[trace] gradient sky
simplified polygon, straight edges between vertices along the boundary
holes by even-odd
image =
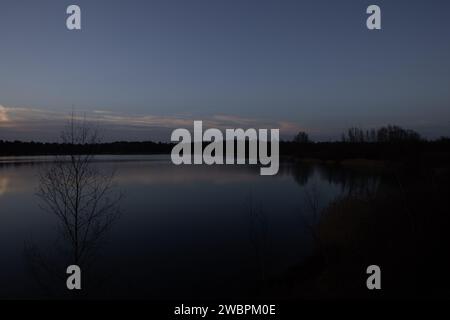
[[[450,1],[410,0],[327,0],[289,1],[239,0],[121,0],[52,0],[0,0],[0,139],[55,140],[58,134],[57,129],[73,106],[76,110],[105,123],[107,139],[151,140],[169,140],[171,128],[192,126],[192,120],[204,120],[209,126],[226,127],[280,127],[282,136],[288,137],[298,130],[306,130],[314,139],[338,139],[341,131],[348,126],[374,127],[389,124],[397,124],[417,130],[429,138],[450,134]],[[69,4],[78,4],[82,10],[82,31],[68,31],[65,26],[66,9]],[[382,31],[369,31],[366,27],[366,7],[377,3],[382,9]]]

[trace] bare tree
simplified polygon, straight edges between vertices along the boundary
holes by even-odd
[[[113,184],[114,172],[108,173],[101,171],[99,166],[94,164],[94,148],[99,142],[98,130],[92,126],[84,119],[77,119],[73,113],[70,121],[62,133],[61,138],[62,142],[69,150],[68,154],[55,156],[54,161],[40,172],[40,180],[37,195],[41,199],[43,208],[57,216],[64,236],[70,245],[72,252],[71,263],[78,265],[82,265],[90,255],[98,242],[118,216],[120,211],[119,204],[121,197]]]
[[[342,142],[357,143],[396,143],[413,142],[417,142],[422,140],[420,134],[412,130],[404,129],[401,127],[393,125],[389,125],[376,129],[364,130],[360,128],[356,127],[350,128],[342,134],[341,138]]]
[[[307,217],[301,209],[300,217],[305,228],[310,234],[314,244],[316,245],[318,252],[323,258],[327,263],[328,259],[327,253],[323,244],[317,228],[323,216],[324,211],[320,207],[320,200],[321,196],[318,187],[316,183],[312,183],[312,186],[305,186],[304,189],[305,199],[309,208],[309,213]]]

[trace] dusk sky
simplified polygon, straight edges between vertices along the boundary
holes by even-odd
[[[72,108],[101,123],[108,140],[169,140],[171,130],[180,127],[192,128],[192,120],[204,120],[208,125],[221,128],[250,127],[280,128],[282,137],[288,138],[301,129],[317,140],[337,139],[345,128],[352,126],[370,128],[390,124],[396,124],[413,129],[430,138],[450,134],[450,1],[404,0],[375,1],[353,0],[266,1],[262,0],[160,0],[156,1],[56,0],[0,0],[0,139],[13,139],[52,141],[57,139],[59,127]],[[82,31],[66,30],[66,7],[71,4],[80,5],[82,12]],[[370,31],[366,28],[366,8],[372,3],[382,8],[382,30]]]

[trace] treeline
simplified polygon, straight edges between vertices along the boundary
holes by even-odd
[[[419,133],[409,129],[405,129],[398,126],[393,125],[389,125],[378,129],[374,129],[366,130],[360,128],[354,127],[347,130],[347,132],[343,133],[341,139],[343,142],[358,143],[362,143],[366,142],[373,143],[396,143],[411,142],[415,142],[423,140]]]
[[[348,159],[395,160],[401,161],[440,164],[450,163],[450,138],[442,138],[432,141],[422,138],[417,132],[392,125],[377,129],[365,130],[361,128],[350,128],[342,134],[341,141],[331,142],[312,142],[306,132],[299,132],[292,141],[280,141],[280,155],[298,158],[307,158],[336,161]],[[77,145],[54,143],[26,142],[16,141],[11,142],[0,140],[0,156],[47,155],[82,153],[109,154],[169,154],[175,144],[149,141],[143,142],[119,142]]]
[[[416,142],[425,140],[416,131],[402,128],[402,127],[394,125],[390,125],[375,129],[366,129],[355,127],[350,128],[341,134],[341,142],[358,143],[395,143]],[[301,131],[294,137],[293,142],[300,143],[308,143],[312,142],[306,132]]]
[[[280,149],[283,155],[292,155],[299,158],[309,158],[338,161],[348,159],[394,160],[394,161],[442,164],[450,163],[450,138],[443,137],[436,140],[427,140],[422,137],[417,132],[394,125],[390,125],[379,128],[367,130],[355,127],[349,129],[342,133],[341,137],[341,141],[331,142],[312,142],[306,132],[300,132],[296,135],[291,143],[287,142]]]
[[[169,153],[173,147],[173,144],[169,143],[158,143],[149,141],[141,142],[128,142],[122,141],[118,142],[91,144],[77,144],[77,145],[57,143],[25,142],[19,141],[6,141],[0,140],[0,156],[21,156],[25,155],[29,156],[34,155],[63,155],[76,153],[81,154],[85,153],[104,154],[162,154]]]

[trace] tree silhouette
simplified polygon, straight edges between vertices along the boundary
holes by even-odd
[[[382,143],[391,143],[416,142],[422,140],[421,136],[416,132],[412,130],[408,129],[404,129],[399,126],[390,125],[377,129],[363,130],[363,129],[356,127],[349,128],[346,132],[342,134],[341,142],[358,143],[369,143],[373,142]]]
[[[294,142],[299,143],[309,143],[310,141],[308,134],[306,132],[300,131],[294,138]]]
[[[421,136],[416,132],[412,130],[407,130],[402,128],[398,126],[389,125],[381,128],[377,131],[377,141],[385,143],[400,142],[416,142],[421,140]]]
[[[40,172],[39,185],[37,195],[41,199],[43,208],[56,215],[58,219],[65,238],[70,244],[72,251],[71,264],[82,265],[91,254],[96,245],[120,213],[119,204],[121,196],[116,190],[113,184],[114,173],[105,173],[94,164],[94,146],[99,143],[98,130],[89,125],[86,121],[77,119],[73,114],[68,124],[62,133],[61,138],[63,144],[67,145],[72,152],[65,156],[56,156],[53,162]],[[80,155],[76,150],[79,145],[90,146],[89,151]]]

